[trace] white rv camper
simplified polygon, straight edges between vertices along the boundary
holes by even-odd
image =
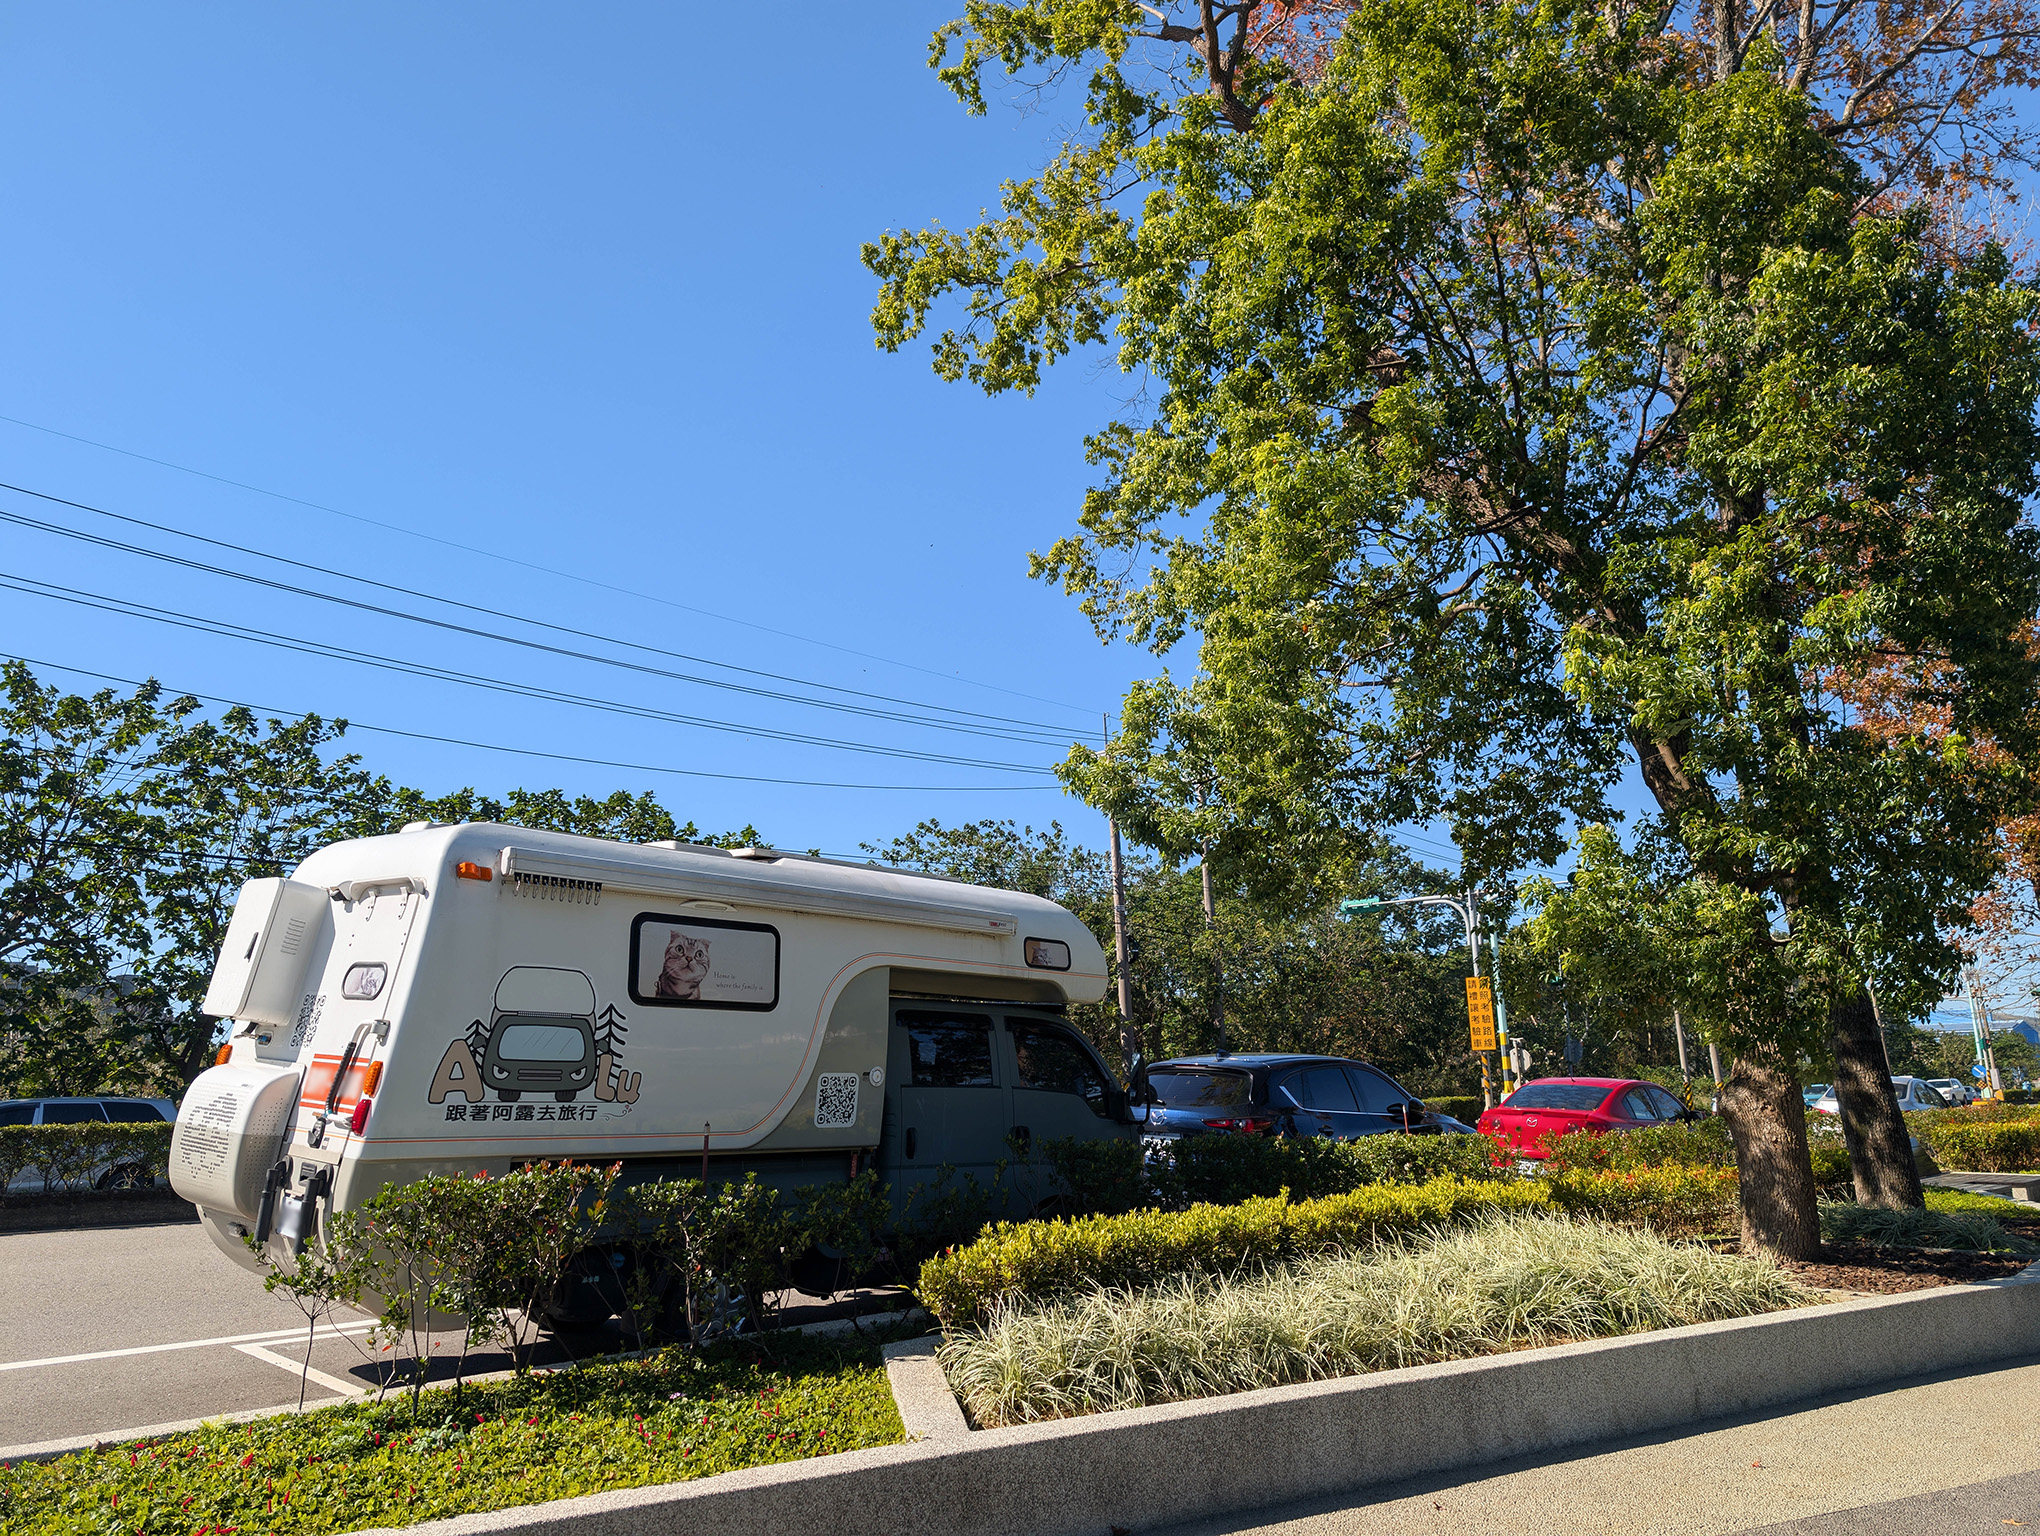
[[[847,1178],[863,1162],[893,1183],[896,1197],[946,1164],[984,1178],[1016,1132],[1020,1140],[1134,1135],[1125,1094],[1093,1049],[1057,1017],[1066,1005],[1104,995],[1105,959],[1091,932],[1046,900],[937,877],[753,849],[621,844],[488,823],[459,823],[336,844],[309,857],[289,879],[252,880],[242,889],[204,1007],[231,1022],[230,1044],[182,1101],[169,1176],[226,1253],[256,1268],[243,1237],[289,1246],[311,1237],[325,1211],[355,1209],[382,1187],[441,1172],[505,1171],[536,1160],[623,1161],[628,1178],[745,1173],[785,1187]]]

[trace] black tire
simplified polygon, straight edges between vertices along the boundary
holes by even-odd
[[[569,1103],[574,1101],[578,1090],[569,1090],[567,1091],[554,1091],[554,1099],[561,1103]]]
[[[512,1103],[518,1102],[521,1098],[521,1090],[507,1090],[497,1089],[499,1099],[503,1102]]]
[[[129,1190],[149,1187],[154,1181],[146,1165],[130,1163],[113,1166],[95,1182],[95,1188],[101,1190]]]

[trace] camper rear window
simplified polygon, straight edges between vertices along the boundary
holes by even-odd
[[[632,924],[630,992],[634,1001],[645,1006],[768,1011],[776,1007],[779,978],[779,933],[775,927],[679,914],[639,913]]]

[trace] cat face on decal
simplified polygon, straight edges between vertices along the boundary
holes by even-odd
[[[685,1000],[699,1000],[701,983],[709,971],[709,941],[691,937],[676,930],[669,930],[669,937],[654,996]]]

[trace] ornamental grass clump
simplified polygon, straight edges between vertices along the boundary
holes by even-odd
[[[939,1351],[949,1381],[981,1426],[1004,1425],[1200,1397],[1766,1312],[1818,1300],[1773,1265],[1560,1216],[1518,1215],[1350,1255],[1325,1256],[1240,1275],[1184,1274],[1146,1290],[1106,1289],[1042,1306],[1002,1305],[983,1328],[951,1337]]]
[[[1820,1209],[1821,1234],[1825,1240],[1859,1242],[1880,1246],[1936,1248],[2017,1254],[2040,1253],[2040,1246],[2025,1238],[2006,1232],[1997,1220],[1984,1212],[1925,1209],[1883,1209],[1844,1203],[1824,1203]]]

